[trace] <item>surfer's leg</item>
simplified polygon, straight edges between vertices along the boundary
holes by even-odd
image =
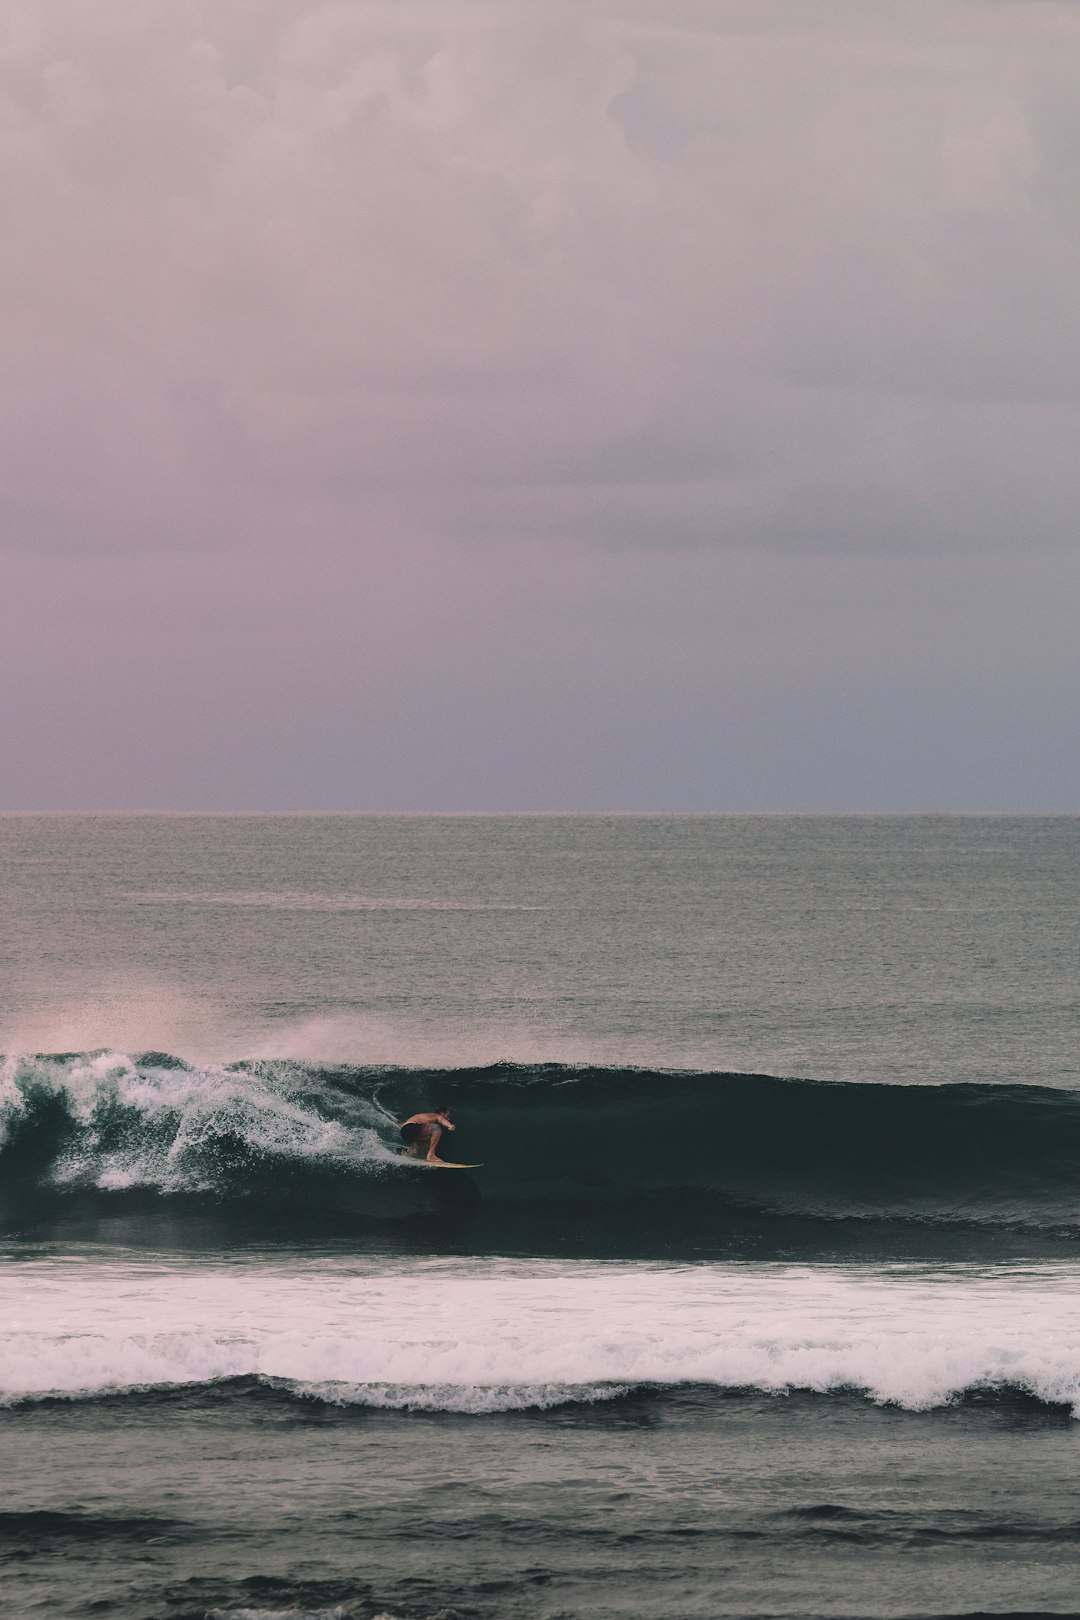
[[[436,1152],[437,1146],[442,1134],[441,1127],[433,1127],[428,1140],[428,1148],[426,1157],[429,1162],[436,1160]]]

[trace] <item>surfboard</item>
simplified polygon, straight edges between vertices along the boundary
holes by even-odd
[[[423,1161],[430,1168],[453,1168],[457,1169],[480,1168],[481,1164],[469,1164],[457,1163],[446,1161]]]

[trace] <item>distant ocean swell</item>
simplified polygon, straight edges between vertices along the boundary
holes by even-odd
[[[203,1207],[315,1212],[343,1223],[391,1223],[442,1210],[467,1221],[498,1210],[517,1216],[519,1233],[533,1220],[537,1252],[544,1252],[544,1226],[557,1217],[599,1227],[631,1212],[660,1238],[666,1221],[703,1233],[726,1216],[997,1225],[1080,1233],[1080,1093],[1010,1086],[834,1084],[751,1075],[506,1065],[477,1070],[350,1069],[282,1061],[196,1067],[165,1055],[100,1053],[12,1057],[0,1060],[0,1193],[8,1222],[41,1196],[94,1192],[109,1200],[140,1192]],[[440,1151],[484,1166],[472,1176],[440,1174],[402,1158],[394,1124],[414,1109],[451,1106],[459,1128]]]

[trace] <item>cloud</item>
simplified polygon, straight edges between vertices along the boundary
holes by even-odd
[[[563,534],[633,545],[855,546],[996,543],[980,489],[988,465],[1008,514],[1035,501],[1054,540],[1077,493],[1072,454],[1080,360],[1076,208],[1080,21],[1071,7],[964,3],[947,8],[837,5],[457,4],[194,4],[189,0],[11,0],[3,52],[0,171],[5,227],[0,286],[11,320],[4,344],[0,537],[8,545],[103,549],[225,544],[237,532],[308,533],[313,502],[339,538],[361,511],[447,533]],[[1044,406],[1050,437],[1032,443],[1032,407]]]
[[[904,0],[392,0],[7,0],[0,17],[0,421],[0,804],[397,807],[1050,805],[1076,801],[1074,618],[1080,422],[1080,11],[1056,0]]]

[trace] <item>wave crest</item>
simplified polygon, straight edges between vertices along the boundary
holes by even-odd
[[[57,1186],[92,1186],[105,1191],[147,1186],[165,1193],[244,1193],[258,1169],[311,1166],[374,1167],[391,1159],[377,1132],[387,1123],[370,1108],[371,1122],[364,1122],[362,1105],[349,1123],[326,1114],[281,1072],[287,1064],[263,1074],[258,1066],[192,1066],[164,1054],[127,1055],[101,1052],[68,1056],[5,1059],[0,1074],[0,1145],[9,1173],[28,1172]]]

